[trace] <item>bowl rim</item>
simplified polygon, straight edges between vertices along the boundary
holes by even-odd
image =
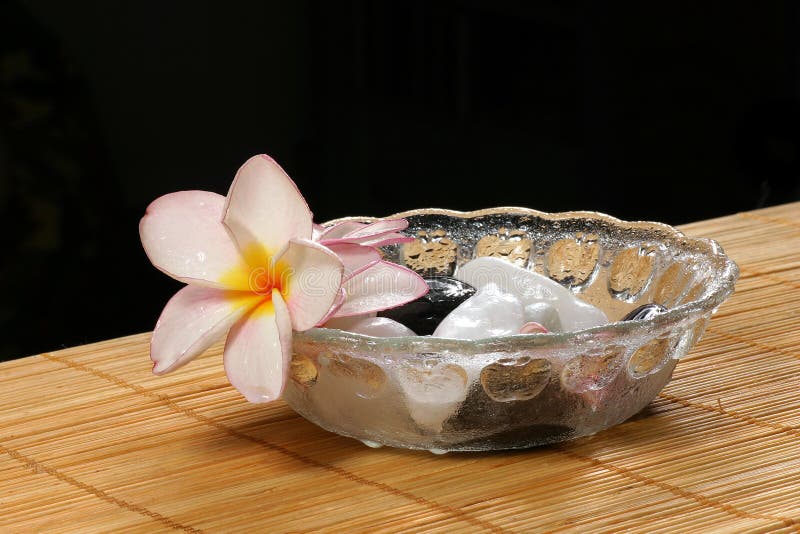
[[[393,219],[424,215],[443,215],[462,219],[501,214],[510,214],[534,217],[548,221],[580,219],[592,219],[618,226],[656,231],[666,239],[675,241],[684,246],[693,246],[718,264],[719,273],[715,278],[713,291],[704,297],[681,304],[649,319],[611,322],[605,325],[570,332],[522,334],[489,337],[472,340],[425,336],[377,337],[334,329],[318,327],[294,334],[295,342],[304,343],[338,345],[349,350],[356,348],[369,352],[400,353],[451,352],[472,354],[513,349],[520,350],[544,347],[556,348],[594,342],[598,336],[608,335],[610,340],[622,336],[652,336],[652,332],[667,330],[682,322],[691,322],[702,315],[710,314],[733,293],[739,274],[739,267],[724,251],[717,241],[709,238],[689,237],[673,226],[655,221],[626,221],[597,211],[571,211],[550,213],[523,207],[505,206],[468,211],[437,208],[423,208],[404,211],[384,217],[362,216],[348,216],[327,221],[321,226],[328,226],[345,221],[372,222],[384,219]]]

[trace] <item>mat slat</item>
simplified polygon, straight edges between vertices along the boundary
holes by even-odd
[[[228,385],[222,369],[220,345],[179,373],[154,378],[148,363],[147,333],[0,363],[0,531],[95,532],[157,531],[220,532],[250,531],[491,532],[619,532],[719,531],[788,532],[800,530],[800,299],[800,202],[686,225],[685,233],[717,239],[742,268],[736,294],[715,315],[702,342],[678,365],[672,383],[642,413],[623,424],[589,438],[517,453],[436,455],[392,449],[367,450],[361,443],[325,432],[297,416],[284,403],[250,406]]]

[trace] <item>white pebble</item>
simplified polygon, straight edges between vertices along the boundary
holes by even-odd
[[[404,325],[391,319],[383,317],[363,316],[358,316],[354,317],[349,317],[333,319],[324,324],[324,328],[334,328],[350,332],[377,337],[396,337],[415,336],[416,334],[410,329]]]
[[[523,307],[519,299],[513,295],[502,290],[493,284],[489,284],[482,287],[471,297],[457,307],[443,319],[432,335],[436,337],[441,337],[461,339],[479,339],[489,337],[516,334],[525,322]]]
[[[459,267],[455,272],[454,277],[473,286],[478,290],[489,285],[495,285],[501,290],[516,296],[524,306],[543,302],[551,305],[557,310],[563,331],[574,331],[593,327],[609,323],[608,319],[601,309],[579,300],[571,291],[552,280],[537,273],[516,266],[502,259],[490,257],[481,257],[473,260]],[[542,322],[530,317],[529,321]],[[549,327],[546,323],[541,323]]]

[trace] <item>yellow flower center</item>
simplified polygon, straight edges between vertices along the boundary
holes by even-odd
[[[271,300],[273,289],[277,289],[286,300],[288,296],[289,281],[292,271],[289,265],[282,261],[274,261],[274,255],[264,247],[253,243],[243,251],[243,261],[237,266],[229,270],[221,277],[220,282],[235,291],[230,292],[229,298],[233,300],[245,299],[249,300],[256,296],[266,300]]]

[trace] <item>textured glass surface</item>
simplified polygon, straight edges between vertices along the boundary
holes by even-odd
[[[468,213],[429,209],[397,214],[410,220],[407,234],[416,238],[415,242],[384,248],[386,258],[427,275],[451,275],[456,267],[478,256],[495,256],[550,277],[570,289],[580,298],[602,308],[612,322],[608,325],[576,332],[506,336],[476,340],[458,340],[426,337],[377,338],[330,329],[319,328],[295,334],[292,375],[283,397],[298,413],[326,429],[368,442],[438,451],[523,448],[592,434],[630,418],[651,401],[669,380],[678,361],[697,342],[712,313],[732,293],[739,270],[713,240],[689,238],[667,225],[645,222],[623,222],[603,214],[584,212],[548,214],[520,208],[499,208]],[[653,301],[668,307],[668,312],[647,320],[617,322],[632,309]]]

